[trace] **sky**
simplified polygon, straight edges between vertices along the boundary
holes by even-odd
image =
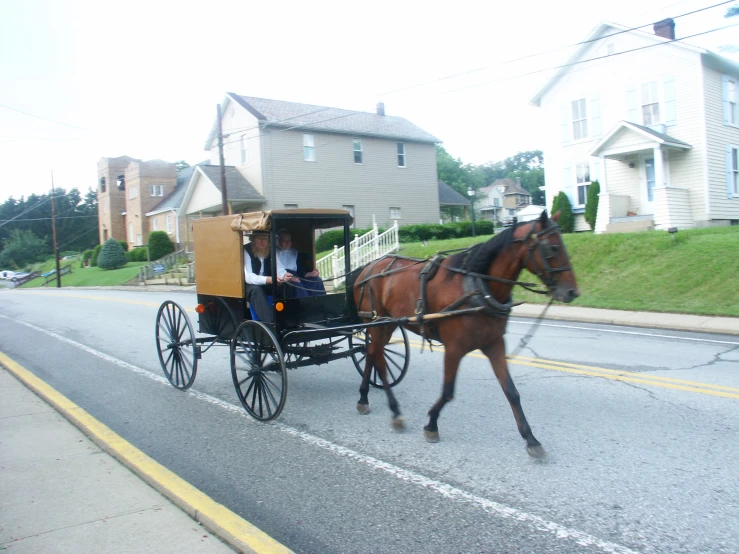
[[[54,186],[85,191],[96,186],[98,159],[126,155],[141,159],[182,160],[193,164],[209,158],[203,147],[216,115],[216,106],[229,93],[372,112],[379,100],[385,103],[386,114],[404,117],[440,139],[454,157],[473,164],[499,161],[518,152],[541,148],[539,110],[528,102],[551,74],[551,68],[566,61],[575,49],[566,47],[582,40],[602,19],[634,27],[717,4],[723,0],[531,0],[524,2],[377,0],[360,4],[344,1],[297,1],[212,0],[205,2],[82,0],[0,0],[0,163],[4,173],[0,183],[0,200],[49,192],[53,174]],[[676,19],[677,38],[739,22],[739,18],[724,19],[728,4]],[[721,45],[739,43],[739,27],[692,38],[685,42],[718,52]]]

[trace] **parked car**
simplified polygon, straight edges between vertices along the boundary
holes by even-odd
[[[4,271],[0,271],[0,279],[7,280],[12,279],[16,272],[8,270],[2,270]]]
[[[14,283],[19,281],[22,280],[30,275],[30,273],[26,272],[17,272],[19,273],[15,273],[11,280]]]
[[[503,226],[505,227],[512,226],[513,224],[513,217],[503,218]]]

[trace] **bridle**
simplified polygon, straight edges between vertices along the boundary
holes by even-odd
[[[533,220],[524,238],[518,239],[513,239],[513,242],[521,242],[527,245],[527,253],[522,266],[526,266],[528,262],[534,258],[534,253],[538,252],[542,261],[541,264],[533,263],[535,270],[534,272],[550,291],[553,291],[557,286],[559,278],[558,274],[563,272],[572,270],[572,266],[552,267],[548,261],[556,257],[560,254],[555,248],[560,248],[564,249],[564,254],[567,255],[566,249],[564,243],[561,239],[561,235],[559,225],[550,219],[548,226],[539,232],[535,232],[536,224],[538,220]],[[552,246],[548,241],[540,239],[556,235],[560,240],[560,245]]]

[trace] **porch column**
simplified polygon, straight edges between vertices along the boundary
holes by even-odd
[[[655,187],[665,187],[664,170],[664,165],[663,152],[660,145],[656,145],[653,150],[654,155],[655,175]]]
[[[600,158],[601,175],[600,176],[600,193],[607,193],[607,175],[606,166],[607,158],[603,154]]]

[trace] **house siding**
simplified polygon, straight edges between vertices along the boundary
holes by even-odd
[[[194,185],[192,195],[189,200],[187,206],[182,206],[183,212],[189,214],[197,213],[204,210],[208,210],[215,205],[221,205],[221,193],[209,180],[199,172]]]
[[[267,199],[267,208],[280,210],[286,204],[296,204],[301,208],[340,208],[345,205],[353,205],[355,209],[355,223],[357,227],[366,227],[372,224],[374,215],[379,226],[390,226],[394,222],[390,218],[390,207],[399,207],[401,212],[400,224],[439,222],[440,213],[437,180],[435,144],[405,142],[406,168],[397,167],[397,140],[361,136],[363,148],[363,164],[355,164],[353,156],[353,140],[355,136],[297,130],[267,129],[263,132],[262,144],[264,149],[264,195]],[[303,157],[303,135],[306,131],[313,133],[315,144],[315,162],[306,162]]]
[[[676,124],[665,127],[665,133],[689,144],[693,147],[688,153],[668,152],[665,179],[668,185],[690,190],[691,211],[696,219],[705,217],[704,185],[704,162],[705,138],[700,107],[702,95],[700,54],[682,47],[667,44],[609,57],[579,65],[565,73],[541,99],[546,129],[544,146],[546,190],[546,204],[551,207],[553,199],[565,186],[566,167],[574,168],[574,163],[592,160],[589,153],[604,136],[622,121],[629,121],[630,115],[626,92],[644,82],[657,81],[660,89],[661,115],[664,121],[666,117],[664,82],[671,80],[674,84]],[[641,189],[644,185],[640,172],[640,162],[645,157],[637,154],[620,160],[606,159],[607,192],[611,194],[628,195],[630,199],[630,211],[641,214]],[[589,121],[589,138],[582,140],[563,143],[562,124],[562,111],[570,102],[579,98],[598,99],[601,134],[592,136],[594,125]],[[653,44],[650,38],[634,33],[623,33],[608,39],[595,42],[581,54],[583,59],[607,55],[608,44],[614,44],[616,53]],[[614,141],[616,146],[638,146],[641,140],[632,133],[625,133]],[[635,123],[642,124],[639,110]],[[609,27],[604,30],[604,34],[615,32]],[[629,168],[629,163],[634,163],[635,168]],[[645,149],[650,148],[645,140]]]
[[[725,125],[723,121],[723,109],[722,74],[715,70],[703,67],[703,77],[705,104],[707,143],[707,169],[709,189],[710,218],[716,220],[739,220],[739,196],[735,195],[732,199],[727,197],[726,174],[726,161],[725,154],[727,145],[739,145],[739,128]]]

